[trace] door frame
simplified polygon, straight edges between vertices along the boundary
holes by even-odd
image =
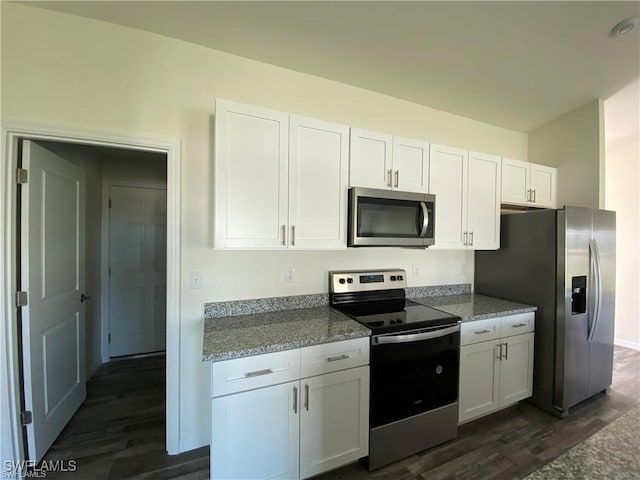
[[[21,387],[18,370],[19,363],[18,352],[17,325],[18,313],[15,305],[17,252],[16,237],[17,188],[15,178],[19,151],[17,142],[22,139],[63,142],[91,146],[113,147],[162,153],[166,155],[167,161],[167,304],[166,323],[167,333],[166,356],[166,447],[170,455],[180,453],[179,437],[180,311],[181,231],[181,145],[179,140],[162,140],[61,128],[43,125],[3,122],[1,130],[2,150],[2,161],[0,168],[0,257],[5,266],[0,276],[0,344],[5,353],[0,358],[0,423],[7,426],[0,433],[0,443],[4,459],[18,461],[25,459],[22,429],[20,422]],[[8,451],[12,451],[10,459],[4,456]]]

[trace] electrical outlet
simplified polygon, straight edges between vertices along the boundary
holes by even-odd
[[[412,273],[413,277],[418,277],[421,275],[420,266],[419,264],[413,264],[412,267]]]
[[[295,267],[286,267],[285,270],[285,283],[291,283],[295,282],[295,278],[296,274]]]
[[[191,290],[203,289],[203,272],[201,271],[193,271],[189,273],[189,285]]]

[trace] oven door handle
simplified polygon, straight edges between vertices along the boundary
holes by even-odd
[[[438,338],[457,332],[460,330],[459,324],[451,327],[425,332],[412,334],[384,336],[384,335],[373,337],[374,343],[377,344],[406,343]]]

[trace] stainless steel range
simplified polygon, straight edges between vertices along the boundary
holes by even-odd
[[[358,271],[329,271],[330,302],[333,307],[372,329],[370,360],[370,448],[368,460],[369,471],[457,437],[460,325],[460,318],[439,310],[418,304],[405,298],[406,272],[400,269]]]

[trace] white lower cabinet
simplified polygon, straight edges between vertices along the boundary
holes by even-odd
[[[352,462],[368,455],[369,379],[369,338],[365,337],[270,354],[213,363],[212,398],[211,479],[303,479]],[[268,385],[269,379],[273,379],[275,385]]]
[[[284,479],[299,478],[299,418],[294,408],[299,392],[299,381],[273,386],[212,399],[211,479]]]
[[[533,383],[534,313],[524,313],[462,324],[460,358],[459,419],[460,423],[488,414],[531,396]]]
[[[361,367],[333,373],[322,375],[303,380],[301,392],[304,396],[300,420],[300,478],[307,478],[357,460],[368,454],[368,425],[369,367]]]

